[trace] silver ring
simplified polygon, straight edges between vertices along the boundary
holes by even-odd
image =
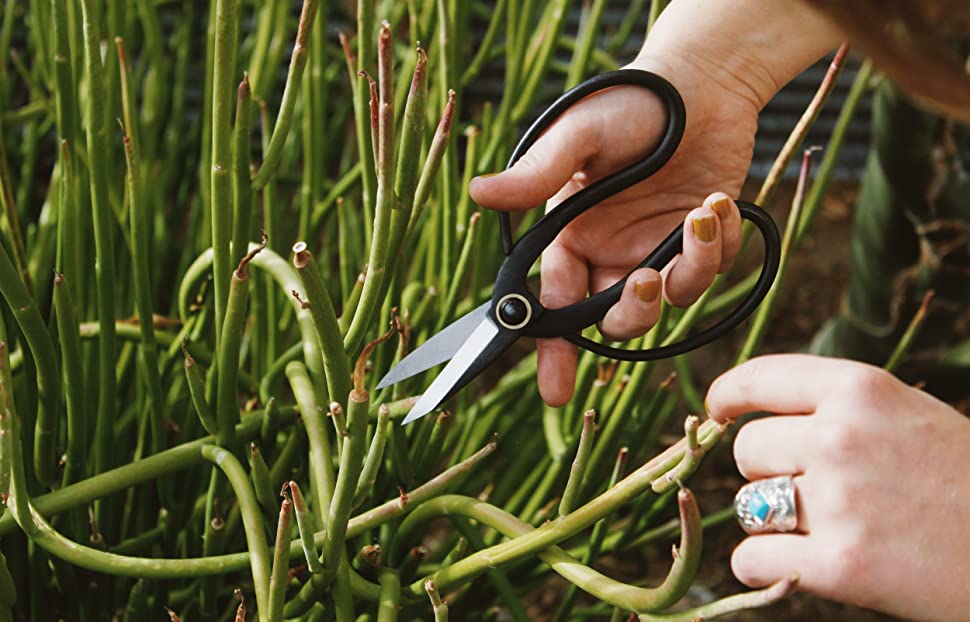
[[[792,476],[782,476],[773,478],[753,481],[743,486],[736,495],[734,505],[736,515],[741,526],[747,534],[757,534],[794,531],[797,527],[797,512],[794,482]]]

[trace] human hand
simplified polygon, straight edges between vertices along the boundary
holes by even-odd
[[[668,164],[650,178],[605,201],[570,223],[542,255],[540,302],[550,308],[561,308],[608,287],[628,273],[667,236],[673,227],[684,224],[683,253],[661,272],[643,268],[632,273],[618,302],[603,319],[599,330],[611,339],[627,339],[643,334],[658,320],[661,288],[668,302],[682,307],[691,304],[710,284],[716,274],[729,266],[741,244],[741,218],[731,197],[739,191],[750,161],[759,106],[745,89],[721,88],[685,63],[674,65],[643,58],[632,66],[653,71],[671,79],[685,100],[688,122],[681,145]],[[481,206],[510,211],[527,209],[548,200],[548,210],[589,184],[644,157],[656,145],[667,124],[666,112],[660,99],[645,88],[620,86],[589,96],[565,112],[511,169],[493,176],[472,179],[470,196]],[[547,404],[562,405],[570,398],[574,386],[577,348],[563,339],[538,340],[538,378],[540,391]]]
[[[794,474],[798,511],[798,533],[751,535],[735,549],[731,566],[739,580],[752,587],[764,586],[797,572],[800,587],[823,597],[918,620],[970,620],[970,532],[966,527],[970,511],[970,480],[967,476],[970,421],[948,405],[904,383],[879,368],[855,362],[802,355],[773,355],[753,359],[725,373],[712,384],[707,396],[708,412],[717,420],[731,420],[747,412],[766,411],[780,416],[753,420],[738,431],[733,450],[739,470],[749,480]]]

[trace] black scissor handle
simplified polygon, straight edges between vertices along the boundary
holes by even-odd
[[[543,217],[512,245],[508,214],[500,214],[503,243],[507,256],[497,275],[490,313],[505,327],[533,337],[564,337],[576,344],[599,354],[616,359],[642,361],[670,357],[692,350],[718,338],[745,320],[765,296],[775,277],[780,257],[780,241],[777,228],[768,214],[758,206],[742,201],[737,202],[742,216],[757,226],[764,240],[765,254],[763,267],[755,286],[737,308],[709,329],[675,344],[641,351],[619,349],[585,339],[577,333],[602,320],[608,310],[619,301],[626,277],[605,290],[569,306],[557,309],[545,309],[526,287],[525,275],[544,250],[571,221],[600,202],[649,177],[669,161],[680,141],[685,127],[685,111],[682,99],[674,87],[662,77],[640,70],[624,69],[596,76],[562,95],[529,128],[515,149],[509,161],[509,168],[528,150],[546,128],[570,106],[594,92],[618,85],[633,85],[647,87],[661,98],[667,109],[667,127],[657,148],[641,160],[591,185],[568,198]],[[659,270],[682,251],[682,226],[678,226],[637,268],[650,267]],[[516,312],[523,314],[521,323],[514,322]]]

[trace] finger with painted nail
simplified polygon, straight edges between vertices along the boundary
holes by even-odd
[[[718,272],[724,272],[729,268],[740,249],[742,240],[742,221],[739,209],[732,198],[724,193],[718,192],[708,196],[704,202],[704,206],[709,207],[717,216],[720,225],[721,241],[721,259]]]
[[[711,207],[703,206],[691,211],[684,222],[683,251],[664,271],[664,294],[668,301],[675,306],[687,306],[694,302],[711,284],[721,264],[722,249],[720,220]]]
[[[609,310],[600,325],[600,329],[603,334],[613,340],[627,340],[646,333],[657,321],[660,311],[662,279],[659,273],[654,270],[645,268],[634,271],[627,280],[619,302]]]

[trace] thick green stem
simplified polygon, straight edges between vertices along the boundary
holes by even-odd
[[[320,343],[330,398],[346,406],[345,396],[349,394],[351,382],[350,361],[341,336],[342,335],[326,284],[305,242],[299,242],[293,246],[294,257],[293,262],[302,279],[316,335]]]

